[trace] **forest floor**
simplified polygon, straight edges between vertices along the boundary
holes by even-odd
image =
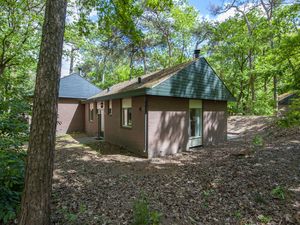
[[[238,224],[242,225],[251,224],[300,224],[300,128],[280,129],[271,125],[271,118],[265,117],[230,117],[228,127],[229,134],[235,135],[232,139],[221,145],[202,148],[169,157],[150,160],[133,156],[129,153],[124,153],[113,147],[106,150],[100,145],[94,140],[81,135],[71,136],[67,135],[58,138],[55,160],[54,181],[53,187],[52,218],[53,224],[132,224],[134,202],[142,196],[146,196],[151,210],[158,211],[161,215],[161,224],[175,225],[210,224]]]

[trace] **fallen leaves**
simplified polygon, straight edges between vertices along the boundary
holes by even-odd
[[[299,224],[300,218],[300,203],[299,184],[300,146],[297,142],[300,132],[294,130],[290,133],[285,131],[274,137],[276,133],[273,128],[267,131],[262,130],[265,146],[253,149],[251,132],[248,136],[230,141],[222,145],[200,148],[196,151],[181,154],[164,158],[151,160],[139,158],[116,151],[111,154],[105,150],[97,154],[89,148],[83,147],[74,140],[75,144],[68,137],[68,144],[61,144],[56,154],[54,183],[53,188],[52,220],[54,224],[131,224],[133,215],[133,203],[143,192],[148,199],[151,209],[157,211],[162,214],[161,224],[199,224]],[[280,187],[284,190],[285,198],[273,198],[281,195],[281,189],[272,192],[276,187]],[[260,124],[259,129],[263,129]]]

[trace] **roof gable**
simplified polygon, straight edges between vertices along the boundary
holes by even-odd
[[[61,98],[71,98],[82,99],[86,99],[100,92],[102,90],[97,87],[82,77],[78,74],[71,74],[60,79],[59,96]]]
[[[294,92],[290,93],[289,92],[278,96],[278,104],[281,105],[287,105],[292,104],[290,103],[294,100],[293,99],[299,98],[300,96],[298,95],[296,94],[298,93],[292,93]]]
[[[147,91],[147,94],[152,95],[167,96],[191,98],[214,100],[235,101],[235,99],[223,82],[217,75],[208,63],[204,58],[200,58],[187,66],[159,84],[153,87]]]

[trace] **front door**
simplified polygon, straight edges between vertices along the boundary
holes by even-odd
[[[189,147],[194,147],[202,145],[202,101],[200,100],[189,100]]]

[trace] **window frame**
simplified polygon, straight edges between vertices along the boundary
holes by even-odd
[[[131,98],[127,98],[125,99],[121,99],[121,127],[126,128],[132,128],[133,123],[132,118],[132,100]]]
[[[88,115],[89,122],[93,122],[94,120],[94,103],[89,103],[89,117]]]
[[[112,116],[112,100],[108,100],[108,107],[106,108],[108,108],[107,112],[109,116]]]

